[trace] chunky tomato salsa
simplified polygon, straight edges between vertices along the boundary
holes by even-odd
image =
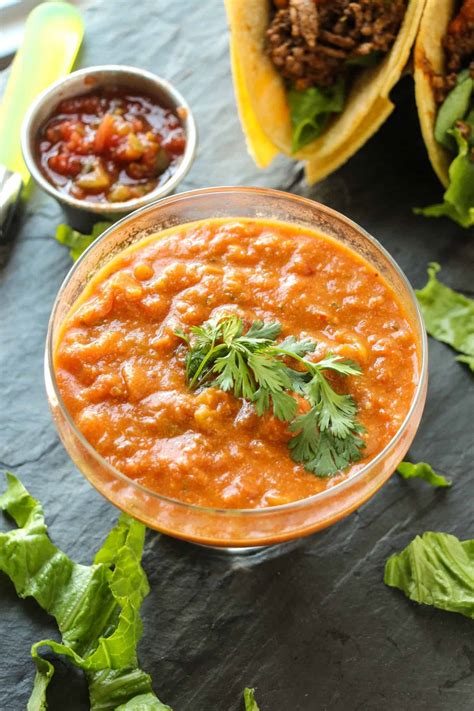
[[[356,253],[324,235],[283,223],[255,220],[215,220],[180,226],[149,237],[119,254],[95,275],[63,323],[55,349],[55,375],[66,406],[83,435],[103,457],[130,478],[163,495],[193,504],[230,508],[256,508],[288,503],[317,493],[352,475],[384,448],[398,430],[410,406],[419,375],[419,356],[414,329],[400,302],[383,277]],[[204,324],[218,324],[230,317],[252,329],[242,336],[248,339],[260,324],[280,324],[273,336],[275,343],[297,353],[296,341],[314,344],[305,358],[316,364],[331,354],[358,365],[359,373],[329,374],[333,391],[348,394],[356,408],[362,445],[359,460],[332,476],[319,476],[296,460],[289,444],[293,434],[287,422],[253,402],[209,381],[200,387],[190,387],[188,339],[197,325],[195,355]],[[299,395],[294,410],[303,407]]]
[[[36,148],[39,165],[46,178],[59,189],[77,199],[98,202],[123,202],[143,196],[168,179],[175,170],[184,152],[186,140],[181,118],[169,109],[161,106],[152,97],[132,91],[115,89],[111,87],[62,101],[45,124],[40,130]]]

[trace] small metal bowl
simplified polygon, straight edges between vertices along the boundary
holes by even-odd
[[[172,193],[188,172],[195,156],[197,141],[197,133],[195,121],[189,106],[181,94],[167,81],[147,71],[133,67],[118,65],[103,65],[79,70],[56,82],[39,95],[29,109],[22,124],[21,137],[22,152],[27,167],[36,183],[61,204],[71,225],[78,229],[88,229],[98,219],[116,219]],[[150,95],[161,105],[175,111],[179,109],[186,136],[186,147],[182,158],[175,171],[168,180],[142,197],[115,203],[101,203],[77,199],[63,192],[50,183],[41,171],[35,152],[35,144],[40,130],[62,100],[89,93],[107,86],[130,89]]]

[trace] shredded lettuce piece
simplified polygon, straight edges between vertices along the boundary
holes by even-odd
[[[474,356],[465,355],[461,355],[456,358],[457,361],[460,362],[467,364],[472,371],[474,372]]]
[[[469,71],[459,73],[456,86],[450,92],[439,109],[436,120],[434,132],[436,140],[442,145],[452,152],[456,152],[457,147],[450,132],[455,125],[456,121],[461,120],[465,117],[469,110],[474,83],[470,75]]]
[[[95,240],[101,234],[113,224],[113,222],[103,221],[97,223],[93,226],[91,234],[84,234],[65,224],[58,225],[55,237],[58,242],[70,248],[69,252],[72,259],[76,261],[79,257]]]
[[[381,61],[383,57],[383,53],[379,51],[375,50],[365,55],[355,55],[349,58],[345,63],[349,66],[357,66],[366,68],[375,66]]]
[[[155,695],[150,693],[134,697],[128,702],[116,708],[115,711],[173,711],[169,706],[162,703],[157,699]]]
[[[244,693],[245,711],[259,711],[259,708],[255,699],[254,694],[255,689],[251,688],[245,688]]]
[[[33,597],[41,607],[56,619],[63,641],[43,640],[32,645],[32,654],[37,670],[33,689],[28,705],[28,711],[42,711],[47,708],[46,691],[54,670],[52,663],[42,657],[41,652],[46,647],[58,654],[66,656],[74,664],[85,671],[88,681],[92,711],[111,711],[121,706],[125,709],[151,708],[161,711],[171,711],[154,696],[149,675],[138,668],[136,648],[142,632],[139,609],[149,589],[146,576],[141,565],[145,528],[142,524],[122,514],[95,557],[93,565],[86,566],[75,563],[50,541],[41,504],[32,497],[16,477],[7,473],[7,489],[0,497],[0,508],[12,517],[19,528],[0,534],[0,569],[10,577],[20,598]],[[139,706],[139,699],[152,699],[154,706]]]
[[[345,101],[345,82],[341,79],[332,86],[326,88],[312,87],[303,91],[292,89],[288,92],[288,100],[292,129],[292,153],[297,151],[319,136],[324,129],[332,114],[342,112]]]
[[[413,463],[404,461],[399,464],[396,471],[405,479],[418,478],[423,480],[437,488],[448,487],[452,485],[452,482],[445,477],[436,473],[430,465],[424,462]]]
[[[430,605],[447,611],[456,612],[474,620],[474,540],[460,541],[454,536],[447,533],[435,532],[426,532],[421,536],[417,536],[401,553],[392,555],[386,563],[384,581],[389,586],[398,588],[410,599],[421,604]]]
[[[428,333],[438,340],[451,346],[463,354],[456,359],[467,364],[474,372],[474,300],[463,295],[442,284],[436,277],[441,268],[439,264],[432,262],[428,268],[428,281],[424,288],[415,292],[421,308]]]
[[[469,145],[467,141],[457,128],[449,132],[455,138],[458,148],[458,154],[449,167],[449,185],[444,195],[444,202],[423,208],[415,208],[414,213],[428,217],[438,217],[445,216],[450,218],[461,226],[466,228],[474,225],[474,162],[471,158]]]
[[[414,213],[430,217],[447,216],[465,228],[474,225],[474,163],[471,153],[474,136],[474,115],[471,109],[474,83],[468,70],[464,70],[457,76],[457,84],[448,95],[438,111],[434,132],[435,138],[441,145],[456,155],[449,168],[449,184],[444,196],[444,202],[423,208],[415,208]],[[462,121],[468,132],[460,130],[457,121]]]

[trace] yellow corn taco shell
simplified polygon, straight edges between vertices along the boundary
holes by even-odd
[[[306,162],[305,173],[308,184],[313,184],[323,179],[333,172],[359,150],[387,119],[394,107],[393,103],[385,97],[379,97],[374,103],[372,108],[368,114],[366,114],[357,131],[353,132],[349,139],[336,150],[334,150],[328,156],[324,155],[319,156]]]
[[[415,94],[421,129],[432,167],[443,185],[447,189],[449,182],[449,167],[453,156],[436,141],[434,133],[437,109],[431,82],[432,73],[441,74],[444,70],[444,53],[442,45],[442,40],[447,31],[449,23],[455,12],[456,6],[455,0],[427,0],[415,46],[414,57],[414,66]]]
[[[373,135],[395,107],[387,97],[398,80],[408,59],[420,22],[425,0],[409,0],[403,23],[393,47],[380,64],[373,68],[361,70],[352,85],[343,112],[332,120],[322,135],[296,153],[291,152],[291,125],[285,85],[265,51],[265,34],[270,22],[271,0],[225,0],[230,30],[230,45],[234,84],[241,121],[247,140],[249,151],[261,168],[267,166],[278,151],[295,158],[308,160],[307,176],[310,183],[320,180],[341,165]]]

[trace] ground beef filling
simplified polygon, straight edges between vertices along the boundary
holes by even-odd
[[[474,0],[465,0],[462,4],[458,13],[449,25],[447,33],[442,41],[445,54],[445,74],[433,74],[432,82],[436,103],[442,104],[447,95],[455,86],[458,73],[463,69],[469,68],[474,79]]]
[[[356,3],[349,0],[274,0],[275,13],[267,33],[267,51],[278,72],[300,90],[315,86],[325,87],[333,85],[341,75],[346,73],[348,60],[375,54],[382,55],[389,51],[398,33],[406,8],[406,0],[362,0]]]

